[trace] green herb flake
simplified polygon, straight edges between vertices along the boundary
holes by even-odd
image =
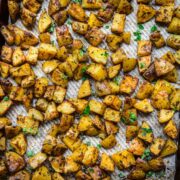
[[[103,11],[105,11],[107,7],[106,6],[102,6]]]
[[[141,34],[141,32],[139,31],[135,31],[137,32],[133,32],[134,36],[142,35]]]
[[[88,77],[85,73],[82,78],[82,81],[84,81],[88,79]]]
[[[155,176],[159,178],[161,178],[165,176],[165,172],[166,171],[162,170],[158,172],[156,172]]]
[[[85,143],[87,146],[91,146],[91,142],[89,141]]]
[[[63,73],[62,79],[67,80],[68,78],[68,76],[67,76],[64,74]]]
[[[146,173],[146,177],[148,177],[146,178],[154,176],[155,173],[152,171],[150,171]]]
[[[137,35],[136,39],[133,40],[137,41],[140,41],[141,39],[141,35]]]
[[[94,169],[93,168],[89,168],[88,171],[93,173],[94,171]]]
[[[27,157],[33,157],[34,156],[34,152],[32,150],[27,152]]]
[[[107,25],[106,24],[105,29],[109,29],[109,27],[111,26]]]
[[[135,122],[137,119],[137,117],[134,113],[130,112],[130,120],[129,118],[130,122],[134,123],[132,122]]]
[[[125,117],[121,117],[121,121],[125,124],[126,122],[126,118]]]
[[[8,101],[9,99],[8,95],[7,97],[6,95],[3,99],[3,101]]]
[[[73,22],[69,19],[65,22],[69,25],[73,24],[71,23]]]
[[[83,66],[85,67],[82,67],[81,72],[83,74],[86,72],[87,68],[87,66]]]
[[[151,160],[151,153],[148,147],[147,150],[146,148],[142,156],[141,155],[141,159],[147,160]]]
[[[48,32],[53,33],[56,26],[54,22],[52,23],[51,24],[51,25],[48,31]]]
[[[173,109],[176,113],[177,110],[177,107],[173,107]]]
[[[72,0],[73,3],[77,3],[81,4],[82,2],[82,0]]]
[[[83,115],[89,115],[90,113],[90,107],[91,106],[87,105],[83,112]]]
[[[156,31],[157,31],[157,26],[155,25],[153,25],[150,30],[151,32],[152,33]]]
[[[106,57],[106,59],[109,55],[110,54],[106,51],[102,54],[101,55]]]
[[[141,30],[144,30],[144,26],[142,24],[138,24],[138,28]]]
[[[52,39],[51,43],[54,47],[55,45],[55,41],[53,40]]]
[[[84,46],[81,50],[80,48],[80,55],[83,56],[86,52],[86,48]]]
[[[118,175],[118,177],[123,178],[125,177],[124,173],[120,172]]]
[[[114,83],[118,85],[120,84],[121,77],[120,76],[116,76],[113,80]]]
[[[140,69],[144,68],[145,66],[145,64],[141,62],[140,63]]]
[[[99,149],[103,148],[102,147],[101,144],[98,144],[97,147]]]
[[[152,129],[150,128],[141,128],[142,130],[142,135],[144,136],[148,133],[152,133]]]
[[[23,133],[27,133],[27,128],[24,128],[22,129]]]
[[[10,144],[8,150],[10,151],[14,149]]]

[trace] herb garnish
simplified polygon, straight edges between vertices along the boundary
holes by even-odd
[[[150,172],[146,173],[146,177],[152,177],[155,173],[152,171],[148,171]]]
[[[125,117],[121,117],[121,121],[125,124],[126,122],[126,118]]]
[[[141,159],[147,160],[151,160],[151,153],[148,147],[147,150],[146,148],[142,156],[141,155]]]
[[[51,25],[48,31],[48,32],[53,33],[56,26],[54,22],[52,23],[51,24]]]
[[[144,26],[142,24],[138,24],[138,28],[141,30],[144,30]]]
[[[72,23],[73,22],[69,19],[66,21],[68,25],[71,25]]]
[[[105,28],[108,29],[109,29],[109,25],[106,25]]]
[[[88,172],[94,172],[94,169],[92,168],[87,169],[90,171]]]
[[[137,117],[134,113],[130,112],[130,119],[129,119],[131,123],[135,122],[137,119]]]
[[[91,142],[89,141],[85,143],[87,146],[91,146]]]
[[[118,177],[123,178],[126,176],[121,172],[118,174]]]
[[[150,31],[151,31],[152,34],[154,32],[157,31],[157,26],[155,24],[154,26],[152,26]]]
[[[97,147],[99,149],[103,148],[102,147],[101,144],[98,144]]]
[[[116,76],[113,80],[113,82],[117,84],[118,86],[120,83],[121,77],[120,76]]]
[[[85,67],[82,67],[81,72],[83,74],[86,72],[87,68],[87,66],[83,66]]]
[[[144,136],[148,133],[152,133],[152,129],[150,128],[141,128],[142,130],[142,135]]]
[[[84,110],[83,113],[83,115],[89,115],[90,113],[90,108],[89,103]]]
[[[82,2],[82,0],[72,0],[72,2],[81,4]]]
[[[145,64],[141,62],[140,63],[140,69],[144,68],[145,66]]]
[[[86,52],[86,48],[84,46],[81,50],[80,48],[80,55],[83,56]]]
[[[27,152],[27,157],[33,157],[34,156],[34,152],[32,150]]]

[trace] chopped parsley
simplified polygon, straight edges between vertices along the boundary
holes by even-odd
[[[118,175],[118,177],[123,178],[125,177],[124,173],[120,172]]]
[[[118,86],[120,83],[121,77],[120,76],[116,76],[113,80],[113,82],[117,84]]]
[[[27,157],[33,157],[34,156],[34,152],[32,150],[27,152]]]
[[[107,25],[106,24],[105,29],[109,29],[109,25]]]
[[[141,39],[141,35],[137,35],[136,37],[137,38],[133,40],[137,41],[140,41]]]
[[[27,134],[28,133],[32,133],[33,129],[31,128],[24,128],[22,129],[23,133]]]
[[[71,23],[73,22],[69,19],[65,22],[69,25],[73,24]]]
[[[52,23],[51,24],[51,25],[48,31],[48,32],[53,33],[56,26],[54,22]]]
[[[72,0],[72,2],[81,4],[82,2],[82,0]]]
[[[142,30],[142,26],[141,29],[139,28],[140,29],[134,32],[133,33],[136,38],[133,40],[137,41],[141,40],[141,34],[142,34],[140,30]],[[144,28],[144,27],[143,26],[143,28]]]
[[[144,136],[148,133],[152,133],[152,129],[150,128],[141,128],[142,130],[142,135]]]
[[[107,51],[106,51],[102,54],[100,55],[107,57],[109,56],[109,55]]]
[[[83,115],[89,115],[90,113],[90,107],[91,106],[87,105],[83,112]]]
[[[129,118],[130,122],[134,123],[132,122],[135,122],[137,119],[137,117],[134,113],[130,112],[130,120]]]
[[[86,74],[82,77],[82,81],[84,81],[88,79],[88,76]]]
[[[144,30],[144,26],[142,24],[138,24],[138,28],[141,30]]]
[[[121,117],[121,121],[124,123],[126,123],[126,118],[125,117]]]
[[[8,150],[9,151],[10,151],[14,149],[10,144]]]
[[[151,153],[148,147],[147,150],[146,148],[142,156],[141,155],[141,159],[147,160],[151,160]]]
[[[87,146],[91,146],[91,142],[89,141],[85,143]]]
[[[151,32],[152,33],[156,31],[157,31],[157,26],[155,25],[153,26],[152,26],[150,30]]]
[[[51,43],[54,47],[55,45],[55,41],[53,40],[52,39]]]
[[[140,69],[144,68],[145,66],[145,64],[141,62],[140,63]]]
[[[87,68],[87,66],[83,66],[85,67],[82,67],[81,72],[83,74],[86,72]]]
[[[103,148],[102,147],[101,144],[98,144],[97,147],[99,149]]]
[[[68,78],[68,76],[64,74],[62,75],[62,79],[67,80]]]
[[[9,99],[8,95],[7,97],[6,95],[3,99],[3,101],[8,101]]]
[[[86,48],[84,46],[81,50],[80,48],[80,55],[83,56],[86,52]]]
[[[148,177],[146,178],[154,176],[155,173],[152,171],[150,171],[146,173],[146,177]]]
[[[177,110],[177,107],[173,107],[173,109],[176,113]]]
[[[94,169],[92,168],[88,168],[89,173],[90,172],[94,172]]]
[[[157,175],[155,176],[160,178],[165,176],[165,172],[166,171],[162,170],[158,172],[157,171],[155,175]]]

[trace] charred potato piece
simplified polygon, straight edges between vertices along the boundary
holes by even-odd
[[[167,38],[166,42],[168,46],[174,49],[178,49],[176,50],[180,49],[180,35],[171,35]]]
[[[6,174],[7,172],[7,168],[5,164],[5,161],[2,159],[0,159],[0,175],[2,176]]]
[[[78,179],[82,179],[85,178],[87,180],[91,180],[91,177],[87,174],[81,170],[77,172],[75,177]]]
[[[125,97],[124,104],[124,110],[132,108],[136,102],[136,99],[135,98],[127,97],[129,96]]]
[[[58,26],[60,26],[64,24],[68,17],[67,15],[67,11],[65,10],[61,10],[63,11],[60,11],[52,15],[52,17],[55,21]]]
[[[11,19],[14,23],[16,21],[18,16],[20,12],[20,7],[18,2],[12,0],[8,0],[8,6],[9,14],[11,18]]]
[[[120,3],[119,4],[117,8],[117,12],[121,14],[127,14],[127,15],[131,13],[133,9],[133,8],[131,4],[128,0],[122,0],[118,2]]]
[[[139,57],[146,56],[150,55],[152,50],[152,45],[151,41],[147,40],[140,40],[142,41],[138,41],[138,48],[137,53]]]
[[[86,0],[82,0],[82,8],[87,9],[98,9],[102,7],[102,0],[96,0],[89,2],[91,1]]]
[[[23,0],[23,5],[32,12],[35,13],[37,13],[39,10],[41,6],[41,3],[37,0],[33,0],[29,1],[27,0]]]
[[[149,81],[153,81],[156,77],[156,75],[154,63],[150,64],[150,65],[147,70],[143,73],[143,77],[147,80]]]
[[[47,159],[46,153],[47,154],[52,154],[53,149],[54,149],[57,144],[57,140],[54,136],[48,135],[47,135],[44,141],[42,146],[42,150],[44,153],[42,154],[37,154],[37,157],[41,156],[39,157],[41,158],[42,156],[42,162],[45,161],[46,157]],[[36,166],[38,165],[37,161],[38,163],[37,159],[38,160],[36,157],[36,154],[33,158],[32,156],[32,160],[35,160],[32,162],[35,162],[35,164],[32,164]],[[46,154],[44,154],[45,152]]]
[[[47,167],[46,166],[42,166],[37,169],[36,170],[33,174],[32,176],[32,180],[39,180],[37,179],[46,180],[51,180],[51,175]]]
[[[56,56],[58,60],[63,61],[68,57],[68,51],[66,47],[64,46],[60,47],[57,51],[57,55]]]
[[[157,138],[155,139],[154,139],[150,147],[150,149],[151,153],[157,156],[158,156],[164,147],[165,144],[165,140],[162,138]]]
[[[134,58],[126,58],[128,59],[124,59],[123,62],[123,71],[126,72],[132,71],[135,67],[137,63],[137,60]]]
[[[106,137],[106,138],[101,141],[101,144],[103,148],[108,149],[113,148],[116,144],[117,142],[115,136],[112,134]]]
[[[86,33],[88,29],[88,25],[85,23],[74,21],[72,23],[72,27],[73,31],[77,33],[82,35],[86,34]]]
[[[106,171],[110,172],[114,172],[115,168],[114,162],[112,161],[111,157],[110,157],[105,153],[103,153],[101,157],[100,168]]]
[[[2,152],[6,150],[6,139],[3,135],[1,138],[0,136],[0,152]]]
[[[128,142],[134,138],[136,137],[134,136],[137,136],[139,128],[138,126],[130,125],[126,127],[126,141]]]
[[[48,100],[49,101],[51,101],[52,100],[55,89],[55,86],[53,85],[48,85],[44,94],[44,98]]]
[[[153,32],[150,36],[150,39],[153,44],[156,48],[160,48],[164,46],[165,46],[165,42],[164,38],[160,32],[158,31]]]
[[[158,119],[160,123],[165,123],[169,121],[169,120],[173,118],[174,114],[174,110],[161,109],[158,114]]]
[[[12,138],[19,134],[21,130],[22,129],[18,126],[14,126],[16,127],[7,125],[5,127],[5,133],[7,138]]]
[[[174,121],[172,120],[170,120],[166,126],[164,128],[164,133],[166,134],[173,139],[176,139],[178,135],[178,130],[176,125]]]
[[[3,47],[2,45],[1,54],[1,59],[6,63],[11,63],[12,61],[13,49],[11,47],[4,45]]]

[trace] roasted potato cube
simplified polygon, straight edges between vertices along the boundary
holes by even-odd
[[[72,23],[72,27],[73,31],[77,33],[82,35],[86,34],[86,33],[88,29],[88,24],[80,22],[74,21]]]
[[[180,109],[180,90],[178,89],[177,89],[171,94],[170,99],[170,107],[174,109],[175,110],[179,111]]]
[[[98,158],[98,153],[99,155],[98,149],[96,147],[88,146],[86,151],[85,152],[82,162],[83,164],[87,166],[91,166],[95,164]]]
[[[62,173],[64,169],[65,162],[65,158],[61,156],[58,156],[54,157],[50,156],[49,159],[51,166],[55,172]]]
[[[47,135],[43,143],[42,147],[42,151],[47,154],[52,154],[53,149],[54,149],[57,144],[57,140],[54,136],[48,135]],[[42,155],[43,159],[44,162],[44,159],[47,159],[43,157],[47,157],[43,155],[45,154],[41,154],[40,153],[40,157]],[[35,159],[36,154],[34,157]]]
[[[75,178],[80,179],[86,178],[84,179],[88,180],[91,180],[91,177],[87,174],[81,170],[77,172],[75,176]]]
[[[160,157],[165,157],[176,153],[178,149],[178,148],[175,142],[169,138],[169,140],[168,138],[163,149],[161,152]]]
[[[140,23],[144,23],[150,20],[155,16],[156,12],[154,8],[148,5],[140,4],[138,7],[137,18],[137,22]]]
[[[90,81],[89,80],[85,80],[81,85],[78,92],[78,98],[82,98],[87,97],[91,95],[91,88]]]
[[[118,65],[112,66],[111,65],[108,69],[108,77],[111,79],[117,76],[118,75],[121,68],[121,66],[119,63]]]
[[[60,47],[57,51],[57,59],[61,61],[64,61],[68,56],[68,51],[66,47],[64,46]]]
[[[123,40],[122,36],[120,36],[113,34],[108,34],[106,37],[106,42],[110,50],[114,52],[114,51],[118,50],[119,46],[123,41]]]
[[[1,138],[0,136],[0,152],[2,152],[6,150],[6,139],[3,135]]]
[[[80,165],[78,164],[69,157],[67,157],[65,162],[64,173],[73,173],[78,171],[79,169],[80,171]]]
[[[38,24],[38,29],[39,33],[43,33],[47,31],[50,26],[51,26],[52,22],[51,18],[45,10],[41,13]]]
[[[149,161],[148,162],[149,165],[153,171],[159,171],[165,168],[165,165],[162,158],[161,157],[157,157],[159,158],[152,159]]]
[[[154,63],[150,63],[152,64],[147,68],[149,69],[145,70],[144,74],[143,72],[143,76],[146,80],[150,81],[153,81],[156,77],[155,68]]]
[[[87,9],[98,9],[102,7],[102,0],[95,0],[90,2],[87,0],[82,0],[82,8]]]
[[[117,152],[111,156],[113,161],[114,161],[115,165],[119,168],[117,169],[125,169],[130,167],[134,165],[135,165],[135,159],[132,153],[127,150],[122,150],[124,151]]]
[[[19,179],[17,178],[21,179],[30,180],[31,176],[29,172],[25,170],[22,170],[10,176],[9,179],[10,180]]]
[[[114,64],[118,64],[126,60],[127,58],[127,56],[125,52],[122,48],[119,48],[116,52],[112,54],[111,59],[113,63]]]
[[[120,88],[120,92],[123,93],[130,94],[134,92],[138,83],[138,78],[136,77],[134,77],[130,75],[125,75],[123,78],[122,82],[121,80]]]
[[[173,52],[169,51],[167,51],[164,55],[159,58],[167,61],[171,63],[172,64],[174,64],[176,62],[175,55]]]
[[[20,12],[20,6],[18,2],[12,0],[8,0],[8,6],[9,14],[11,18],[12,22],[15,22],[17,19]]]
[[[170,6],[162,6],[158,9],[160,10],[157,10],[156,15],[156,20],[155,18],[156,22],[162,23],[165,23],[166,24],[171,22],[173,15],[174,6],[172,5],[168,5]]]
[[[144,153],[145,147],[145,146],[142,140],[137,137],[133,139],[130,143],[129,151],[131,152],[135,155],[140,156]]]
[[[125,97],[124,104],[124,108],[125,110],[128,109],[132,108],[136,102],[136,99],[135,98],[127,97],[129,96]]]
[[[34,155],[34,156],[29,158],[28,162],[30,166],[32,169],[36,169],[37,167],[41,166],[42,163],[47,159],[47,155],[44,153],[40,152]]]
[[[102,27],[103,23],[104,22],[102,22],[97,18],[96,14],[92,13],[89,15],[88,21],[88,25],[90,28],[97,27]]]
[[[92,125],[92,121],[90,117],[88,116],[82,116],[79,121],[78,128],[78,129],[80,132],[87,131]]]
[[[46,166],[42,166],[37,169],[36,170],[33,174],[32,176],[32,180],[39,180],[37,179],[46,180],[51,180],[51,175],[47,167]]]
[[[158,114],[158,121],[161,123],[165,123],[169,121],[169,120],[173,118],[174,114],[174,110],[161,109]]]
[[[34,108],[30,108],[32,109],[29,109],[28,114],[29,117],[38,121],[43,121],[44,119],[44,117],[42,113],[38,110]]]
[[[106,137],[106,138],[101,141],[101,144],[103,148],[108,149],[112,148],[116,145],[117,141],[116,140],[115,135],[111,134],[110,135]]]
[[[1,33],[5,40],[8,45],[13,45],[14,43],[15,38],[13,32],[8,29],[7,27],[3,26],[0,28]]]
[[[155,139],[154,139],[150,147],[150,149],[151,153],[157,156],[159,155],[163,148],[165,144],[165,140],[162,138],[157,138]]]
[[[136,97],[141,100],[148,98],[149,98],[152,93],[154,89],[153,85],[146,81],[144,81],[140,86],[138,91],[137,92]]]
[[[25,162],[23,158],[21,156],[14,152],[9,151],[8,150],[5,154],[6,161],[8,170],[10,173],[14,173],[24,168],[25,164]]]
[[[45,61],[42,65],[42,70],[47,74],[51,73],[53,71],[58,67],[59,63],[57,60],[52,60],[48,61]]]
[[[19,47],[15,48],[15,49],[12,56],[12,62],[13,66],[18,66],[23,64],[26,60],[26,58],[23,52],[20,47]]]
[[[66,10],[61,10],[63,11],[59,11],[52,15],[53,20],[54,19],[58,26],[60,26],[64,24],[68,17],[67,12]]]
[[[29,1],[27,0],[23,0],[23,4],[26,8],[35,13],[37,13],[39,10],[41,6],[41,3],[37,0],[33,0]]]
[[[31,64],[34,65],[37,63],[38,59],[38,49],[35,47],[31,46],[29,49],[28,54],[26,56],[26,61]]]
[[[174,0],[155,0],[156,5],[164,6],[165,5],[169,5],[174,3]]]
[[[150,39],[153,44],[156,48],[160,48],[164,46],[165,46],[165,42],[164,38],[160,32],[161,31],[157,31],[153,32],[150,36]]]
[[[132,170],[127,177],[129,178],[127,179],[136,179],[134,180],[139,179],[144,179],[146,176],[146,174],[142,169],[136,168]]]
[[[57,111],[64,114],[71,114],[75,112],[75,109],[72,104],[68,101],[66,101],[62,102],[57,108]]]
[[[128,142],[137,136],[139,128],[138,126],[130,125],[126,127],[126,141]]]
[[[46,121],[50,121],[56,119],[58,116],[58,110],[55,103],[54,102],[50,102],[48,105],[44,115],[44,120]]]
[[[55,103],[62,103],[65,97],[66,93],[66,89],[63,88],[59,86],[56,86],[53,96],[53,101],[55,101]]]
[[[9,119],[5,117],[0,117],[0,129],[2,129],[6,126],[12,125],[11,124],[11,123],[10,119]]]
[[[11,66],[9,64],[2,62],[0,62],[0,71],[1,69],[0,74],[2,78],[7,78],[8,77],[11,70]]]
[[[108,95],[112,93],[111,89],[112,89],[108,81],[104,80],[106,81],[96,82],[95,84],[95,88],[96,92],[95,92],[97,96],[103,96]]]
[[[166,126],[164,128],[164,133],[166,134],[173,139],[176,139],[178,135],[178,130],[176,125],[174,121],[172,120],[170,120]]]
[[[164,79],[170,82],[177,83],[178,79],[178,72],[176,68],[174,68],[171,72],[167,73],[164,77]]]
[[[21,133],[11,139],[10,141],[10,145],[14,148],[17,153],[21,155],[24,155],[27,149],[27,144],[26,139],[23,133]]]
[[[41,98],[37,100],[36,104],[36,108],[41,111],[45,112],[47,108],[48,104],[48,103],[45,99]]]
[[[137,63],[137,60],[134,58],[126,58],[128,59],[124,59],[123,62],[123,71],[126,72],[132,71],[135,67]]]
[[[179,50],[180,48],[180,35],[172,35],[168,36],[168,37],[166,41],[167,45],[172,48],[175,49]]]
[[[7,138],[12,138],[19,134],[21,130],[22,129],[18,126],[14,126],[16,127],[7,125],[5,127],[5,133]]]
[[[2,176],[6,174],[7,172],[7,168],[3,159],[0,159],[0,175]]]
[[[96,64],[92,63],[91,65],[90,63],[90,67],[89,65],[87,71],[86,69],[87,74],[88,74],[94,79],[98,81],[102,81],[102,80],[106,79],[107,76],[107,72],[105,67],[101,64]]]
[[[113,95],[109,95],[105,97],[103,101],[103,103],[104,103],[108,106],[109,106],[114,109],[117,110],[119,110],[121,106],[122,103],[120,98],[117,96]]]
[[[35,85],[34,91],[35,97],[38,97],[36,98],[43,96],[45,92],[48,85],[48,79],[44,77],[37,79]]]
[[[148,4],[149,4],[150,1],[151,3],[151,0],[137,0],[137,3]]]
[[[133,9],[133,8],[131,4],[128,0],[122,0],[118,2],[120,3],[119,4],[117,8],[117,12],[121,14],[127,14],[127,15],[131,13]]]
[[[106,171],[110,172],[114,172],[115,168],[114,162],[112,161],[111,157],[109,157],[106,153],[102,153],[100,165],[100,168]]]
[[[177,6],[174,11],[174,16],[178,18],[180,18],[180,6]]]
[[[105,125],[106,131],[108,135],[112,134],[116,134],[117,133],[119,129],[117,125],[114,123],[109,121],[105,121]]]
[[[152,142],[154,138],[153,132],[152,129],[147,122],[143,121],[145,122],[142,122],[142,124],[140,128],[138,133],[138,137],[148,143],[152,143]]]
[[[150,55],[152,50],[152,45],[151,41],[147,40],[140,40],[142,41],[138,41],[138,46],[137,53],[139,57],[146,56]]]
[[[55,89],[55,86],[53,85],[48,85],[46,88],[46,90],[44,94],[44,98],[48,100],[49,101],[51,101],[52,100]]]
[[[180,19],[176,17],[173,17],[173,18],[170,23],[167,29],[168,32],[171,33],[176,34],[180,34],[180,29],[179,31],[180,23]]]
[[[124,124],[131,125],[137,125],[137,110],[134,108],[130,109],[127,109],[122,112],[122,116],[121,120]]]
[[[0,84],[0,98],[4,97],[5,95],[5,94],[3,89]]]
[[[6,99],[5,97],[2,101],[1,99],[0,106],[0,116],[2,116],[9,110],[13,103],[8,97]]]
[[[28,76],[32,74],[32,71],[30,65],[26,63],[26,64],[21,65],[23,66],[15,67],[11,68],[11,72],[10,72],[13,77],[19,77]]]
[[[125,14],[121,14],[115,13],[113,18],[112,27],[111,25],[111,30],[113,33],[117,33],[120,34],[124,32],[125,25],[126,15]]]
[[[43,33],[39,34],[39,38],[41,43],[51,44],[51,34],[48,32]]]
[[[120,112],[112,109],[110,108],[106,108],[105,112],[104,113],[104,119],[110,121],[115,122],[119,122],[120,120]]]
[[[151,55],[147,56],[139,57],[138,62],[138,66],[140,74],[141,73],[143,73],[147,70],[151,63]]]
[[[90,111],[97,114],[102,115],[103,115],[106,107],[104,104],[96,100],[92,99],[89,101],[89,103]]]
[[[56,47],[50,44],[42,43],[41,43],[38,49],[38,58],[41,60],[47,60],[52,59],[56,56],[57,52],[57,51]]]
[[[11,47],[7,46],[3,45],[5,46],[2,46],[1,53],[1,59],[6,63],[11,63],[12,61],[13,49]]]

